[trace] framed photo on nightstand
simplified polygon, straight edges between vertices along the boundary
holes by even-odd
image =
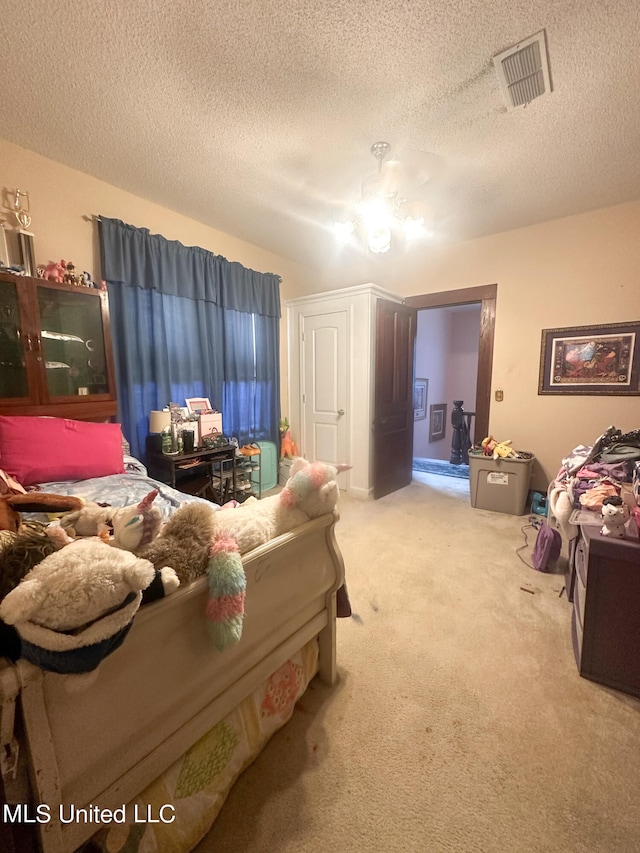
[[[211,404],[208,398],[188,398],[184,400],[189,414],[197,414],[203,411],[209,411],[212,409]]]

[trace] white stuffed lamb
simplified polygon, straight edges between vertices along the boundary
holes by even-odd
[[[155,569],[151,563],[126,551],[109,547],[98,536],[74,541],[39,562],[0,603],[0,616],[7,624],[14,625],[21,639],[22,656],[44,669],[62,673],[80,673],[95,669],[102,659],[122,643],[142,600],[142,592],[155,578]]]

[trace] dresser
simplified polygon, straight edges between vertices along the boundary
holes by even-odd
[[[572,634],[574,651],[580,675],[597,682],[635,696],[640,696],[640,541],[601,536],[599,525],[583,525],[576,543],[573,558],[573,595]]]

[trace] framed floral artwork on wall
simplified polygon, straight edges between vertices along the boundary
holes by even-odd
[[[595,325],[542,330],[538,394],[622,395],[640,395],[640,321],[613,324]]]

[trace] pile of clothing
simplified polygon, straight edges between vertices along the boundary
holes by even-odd
[[[574,510],[588,510],[601,513],[604,500],[611,497],[620,497],[630,510],[631,524],[635,524],[634,513],[640,503],[640,428],[624,433],[611,425],[596,441],[592,446],[578,445],[562,462],[562,466],[549,492],[550,508],[563,535],[568,539],[574,538],[578,532],[577,526],[570,521]],[[629,533],[637,535],[637,529]]]

